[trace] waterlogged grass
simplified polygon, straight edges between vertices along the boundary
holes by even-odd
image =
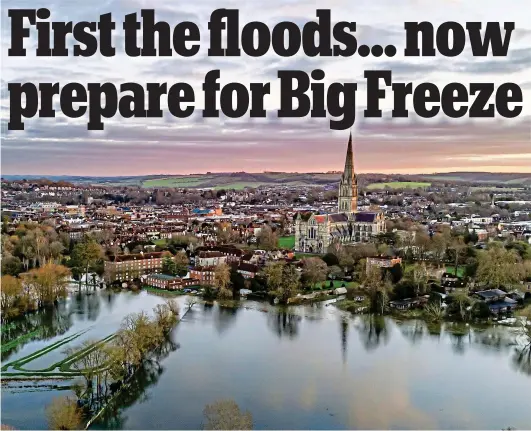
[[[96,349],[99,348],[114,338],[116,334],[112,334],[79,351],[74,354],[60,360],[45,368],[31,370],[23,367],[32,362],[69,343],[84,334],[88,330],[84,330],[64,338],[31,354],[2,366],[2,376],[9,378],[28,378],[37,377],[60,378],[69,378],[79,376],[83,374],[83,370],[78,370],[72,369],[72,365]],[[103,370],[94,370],[98,372]]]
[[[2,367],[2,371],[6,371],[10,367],[20,371],[46,371],[44,370],[26,370],[22,369],[23,366],[61,347],[79,337],[84,334],[87,330],[76,333],[70,336],[64,338],[54,343],[28,355],[24,357],[11,362],[7,364]]]
[[[42,329],[37,329],[37,330],[30,332],[19,337],[6,343],[2,343],[1,348],[1,352],[3,353],[8,351],[14,348],[19,345],[24,343],[40,335],[42,331]]]

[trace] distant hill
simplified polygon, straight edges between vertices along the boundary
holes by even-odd
[[[429,174],[418,176],[419,178],[430,179],[434,181],[455,181],[477,183],[496,183],[506,185],[531,185],[531,174],[521,173],[501,173],[479,172],[452,172],[448,173],[441,173]]]
[[[108,177],[73,176],[21,175],[5,175],[1,178],[9,180],[34,180],[44,178],[54,181],[65,181],[80,184],[111,185],[120,186],[141,186],[147,188],[162,188],[166,187],[185,188],[210,188],[241,189],[247,187],[254,187],[272,185],[301,186],[308,185],[324,186],[338,183],[341,173],[293,173],[271,172],[258,173],[236,172],[232,173],[214,173],[183,175],[156,175]],[[483,184],[506,186],[531,186],[531,174],[519,173],[460,172],[453,172],[449,173],[441,173],[417,175],[372,173],[359,175],[361,187],[374,183],[407,182],[431,183],[436,182]]]

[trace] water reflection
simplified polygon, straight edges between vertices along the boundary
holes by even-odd
[[[425,322],[418,320],[413,321],[401,322],[400,327],[401,332],[404,336],[406,338],[414,345],[421,341],[425,333]]]
[[[127,416],[125,412],[127,408],[137,403],[144,403],[150,400],[149,388],[157,384],[165,370],[161,362],[165,358],[171,353],[179,348],[179,344],[170,338],[161,347],[154,359],[146,361],[143,365],[133,376],[127,388],[121,391],[119,395],[110,403],[102,415],[90,429],[123,429],[127,420]]]
[[[398,322],[388,317],[363,315],[352,316],[325,304],[291,307],[273,307],[261,302],[242,301],[239,307],[197,303],[177,327],[171,341],[162,348],[157,361],[147,364],[136,376],[132,387],[123,392],[96,427],[114,429],[198,429],[203,406],[220,397],[232,397],[244,409],[252,412],[257,428],[282,429],[405,429],[409,428],[470,429],[500,429],[510,424],[522,428],[531,421],[530,413],[523,408],[531,374],[530,352],[514,349],[515,330],[501,326],[481,328],[444,322],[432,323],[413,321]],[[117,326],[124,314],[150,309],[165,298],[144,293],[140,296],[103,290],[84,297],[73,296],[70,302],[58,306],[54,313],[33,316],[35,326],[77,331],[90,326],[96,337],[105,336]],[[2,390],[2,410],[12,414],[9,423],[19,428],[43,429],[42,422],[26,422],[25,413],[45,416],[40,407],[48,403],[44,392],[7,394]],[[503,412],[485,412],[484,406],[497,400],[501,389],[486,386],[493,370],[503,386],[507,402]],[[456,391],[460,384],[467,387],[466,398]],[[183,312],[187,297],[178,297]],[[171,353],[180,347],[175,340],[184,346],[176,355]]]
[[[531,377],[531,347],[527,346],[528,347],[516,347],[512,359],[513,367],[517,370]]]
[[[52,308],[41,309],[33,313],[28,314],[7,324],[2,326],[1,337],[3,348],[1,355],[1,362],[7,361],[10,357],[21,349],[27,344],[35,340],[47,340],[65,333],[72,327],[72,318],[64,302],[60,302],[59,304]],[[19,342],[14,342],[20,337],[26,336],[26,334],[33,334],[33,336],[28,337]],[[4,346],[10,342],[14,343],[8,347]]]
[[[367,351],[373,350],[377,348],[382,344],[384,345],[388,343],[390,335],[387,326],[387,321],[385,317],[377,315],[364,315],[359,317],[355,328],[359,331],[362,344]]]
[[[298,335],[299,329],[299,324],[302,319],[300,315],[293,314],[289,312],[285,309],[279,309],[277,310],[273,310],[268,313],[268,325],[272,330],[279,338],[286,337],[290,339],[294,339]]]
[[[349,323],[347,318],[343,317],[340,321],[341,335],[341,345],[342,357],[343,363],[346,363],[348,346],[347,347],[348,339],[348,335]]]
[[[214,314],[214,324],[217,331],[221,335],[231,327],[235,322],[239,309],[240,308],[233,304],[228,304],[226,305],[221,305],[217,307],[217,313]]]

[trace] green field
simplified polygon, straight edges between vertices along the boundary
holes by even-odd
[[[239,190],[249,187],[254,188],[261,186],[267,186],[283,184],[286,185],[298,186],[307,185],[312,186],[323,185],[333,183],[339,181],[339,174],[318,174],[296,173],[268,172],[255,173],[238,172],[234,173],[216,173],[181,175],[161,176],[157,178],[147,178],[138,180],[144,188],[161,188],[165,187],[184,188],[232,189]]]
[[[457,277],[458,277],[462,278],[464,275],[465,267],[463,266],[458,266],[457,271]],[[446,268],[446,272],[451,274],[454,275],[455,275],[455,266],[447,266]]]
[[[374,183],[367,186],[368,191],[369,190],[382,189],[388,187],[393,189],[408,188],[425,188],[431,186],[431,183],[425,182],[384,182],[382,183]]]
[[[198,176],[188,175],[190,176],[179,176],[164,178],[147,180],[143,182],[142,186],[146,188],[161,187],[191,188],[200,187],[202,183],[204,183],[213,178],[213,177],[204,175]]]
[[[265,184],[266,183],[254,182],[232,182],[234,183],[221,184],[214,187],[214,189],[218,190],[221,189],[227,189],[242,190],[246,188],[255,188]]]
[[[278,244],[279,248],[288,249],[293,249],[295,245],[295,236],[293,235],[291,236],[280,237],[278,240]]]

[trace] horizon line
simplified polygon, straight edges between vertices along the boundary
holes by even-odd
[[[293,171],[271,170],[266,170],[262,171],[209,171],[189,173],[155,173],[124,175],[102,175],[80,174],[31,174],[27,173],[23,174],[2,174],[1,178],[17,176],[18,177],[39,177],[43,178],[50,177],[80,177],[103,178],[138,177],[153,176],[187,176],[217,174],[272,174],[278,173],[287,174],[339,174],[343,171],[338,170],[318,171]],[[509,172],[480,170],[451,170],[447,171],[428,171],[420,173],[384,172],[358,172],[355,174],[368,175],[391,175],[416,176],[461,173],[483,173],[509,175],[514,174],[531,175],[531,172],[513,171]]]

